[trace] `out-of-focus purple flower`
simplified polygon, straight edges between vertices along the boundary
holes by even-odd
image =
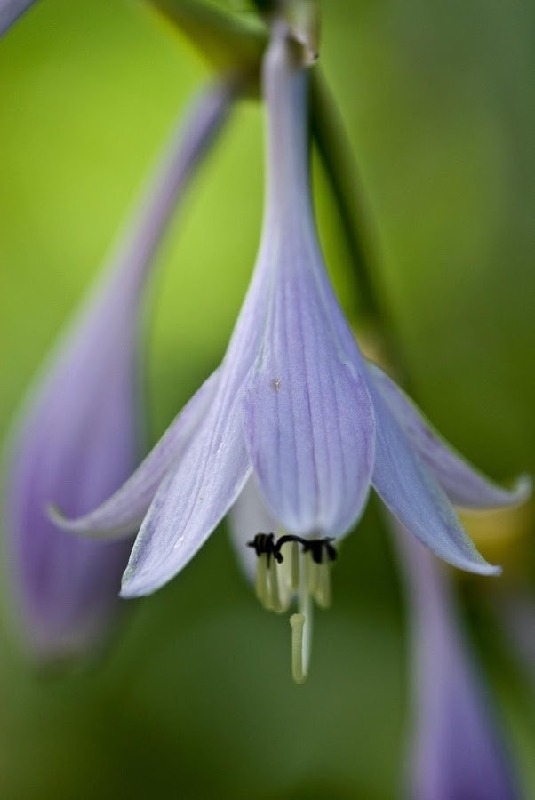
[[[509,645],[532,689],[535,693],[535,592],[532,586],[520,582],[516,585],[511,583],[503,587],[491,597],[492,605],[501,625],[502,630]]]
[[[16,20],[34,4],[35,0],[0,0],[0,38],[16,21]]]
[[[76,538],[57,528],[47,515],[47,506],[54,501],[72,515],[84,514],[116,490],[140,461],[142,442],[139,341],[143,292],[152,258],[172,212],[193,173],[226,118],[234,93],[233,85],[223,81],[204,93],[195,105],[186,126],[175,132],[157,175],[109,267],[70,329],[30,396],[11,443],[6,500],[12,584],[21,608],[27,643],[39,659],[55,659],[83,652],[105,633],[117,610],[120,581],[131,547],[131,539],[119,542],[98,542]],[[187,422],[181,434],[187,437]],[[134,524],[127,533],[137,532]]]
[[[408,780],[410,800],[519,800],[520,794],[513,768],[495,718],[490,697],[461,629],[451,583],[442,565],[404,530],[392,521],[405,572],[412,624],[413,696],[414,709],[413,732]]]
[[[332,558],[326,538],[343,536],[360,517],[371,484],[394,514],[428,547],[451,564],[486,575],[499,571],[485,562],[466,535],[448,498],[475,507],[519,502],[527,491],[523,484],[511,493],[490,484],[439,439],[408,400],[380,370],[363,359],[326,274],[316,232],[310,184],[307,115],[307,74],[282,26],[276,27],[264,61],[263,83],[268,112],[268,184],[262,241],[253,278],[223,364],[190,404],[190,413],[211,394],[211,401],[186,449],[175,445],[188,418],[180,415],[152,454],[121,490],[95,511],[77,520],[56,519],[69,531],[114,539],[141,525],[121,589],[127,598],[152,592],[174,576],[191,559],[248,485],[262,498],[261,525],[268,512],[276,529],[290,535],[283,541],[263,540],[254,544],[263,573],[259,583],[278,595],[283,576],[266,577],[264,567],[280,564],[282,545],[290,546],[300,559],[312,550],[309,541],[320,541],[312,560],[317,567]],[[292,578],[292,591],[299,592],[304,610],[307,596],[323,597],[328,592],[317,588],[325,577],[323,569],[309,580]],[[247,535],[264,529],[256,526]]]

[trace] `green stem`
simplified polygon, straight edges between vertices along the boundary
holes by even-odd
[[[380,338],[388,359],[400,372],[403,362],[387,309],[382,299],[376,276],[377,272],[369,243],[370,223],[359,195],[360,180],[349,141],[335,103],[322,76],[315,69],[311,85],[311,123],[312,133],[337,206],[358,287],[360,312],[365,321]]]

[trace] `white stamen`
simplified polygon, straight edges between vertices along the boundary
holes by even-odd
[[[288,609],[290,598],[286,591],[281,591],[281,585],[279,578],[280,567],[274,557],[272,557],[269,565],[270,601],[270,608],[278,613],[282,613]]]
[[[300,684],[306,680],[311,650],[313,622],[313,602],[321,608],[329,608],[331,601],[331,579],[330,572],[334,556],[328,548],[330,540],[321,540],[326,552],[311,546],[305,547],[302,539],[294,540],[289,536],[279,545],[280,540],[286,535],[280,531],[280,536],[275,540],[271,534],[271,541],[267,552],[261,552],[258,557],[256,579],[256,593],[261,603],[266,609],[280,613],[288,609],[293,598],[297,601],[298,611],[291,615],[291,666],[293,679]],[[313,545],[319,545],[319,540],[314,540]]]
[[[267,557],[263,554],[258,557],[255,583],[256,595],[262,605],[269,609],[270,605],[270,596],[268,582],[268,570]]]
[[[299,543],[295,541],[290,544],[291,550],[290,555],[291,589],[295,592],[297,592],[299,588],[300,577],[300,572]]]
[[[313,617],[313,608],[311,600],[311,595],[308,589],[308,565],[312,560],[309,554],[299,553],[300,569],[300,579],[298,597],[299,612],[303,619],[302,652],[302,665],[304,677],[307,675],[312,643]]]
[[[316,604],[321,608],[325,609],[331,606],[331,565],[327,562],[317,566],[317,582],[314,597]]]
[[[310,595],[314,596],[318,585],[318,577],[319,566],[314,561],[311,555],[305,559],[305,569],[307,590]]]

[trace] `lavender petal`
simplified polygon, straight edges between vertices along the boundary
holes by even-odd
[[[151,593],[176,575],[189,561],[201,547],[239,495],[251,471],[243,439],[241,415],[236,403],[229,403],[218,397],[200,432],[195,436],[174,473],[169,474],[162,483],[153,501],[136,540],[122,583],[122,597],[131,597]]]
[[[528,498],[531,492],[531,480],[524,476],[520,477],[511,490],[504,489],[493,483],[473,467],[438,434],[407,395],[377,366],[370,363],[369,367],[375,384],[383,399],[399,425],[421,458],[432,471],[441,487],[454,505],[464,508],[488,509],[521,504]]]
[[[422,461],[383,400],[370,376],[369,386],[376,417],[376,456],[372,484],[391,513],[417,538],[434,553],[445,561],[467,571],[488,575],[499,574],[500,569],[488,564],[478,552],[464,530],[452,506],[430,470]]]
[[[102,504],[85,515],[74,518],[67,518],[62,510],[52,507],[49,513],[54,522],[65,531],[90,538],[109,540],[121,539],[138,530],[162,481],[175,465],[203,420],[216,394],[219,382],[219,372],[215,371],[205,382],[184,408],[143,462],[117,491]]]
[[[185,566],[206,540],[239,496],[251,472],[250,461],[245,447],[242,412],[240,399],[249,373],[257,358],[265,319],[266,272],[256,271],[251,284],[220,371],[219,386],[209,409],[174,470],[163,481],[153,501],[136,540],[128,566],[123,578],[122,596],[130,597],[151,593],[169,580]]]

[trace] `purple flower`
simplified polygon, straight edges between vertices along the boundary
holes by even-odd
[[[0,0],[0,37],[16,22],[18,18],[32,6],[35,0]]]
[[[397,542],[403,555],[412,617],[414,725],[409,778],[411,800],[514,800],[521,795],[494,716],[492,704],[460,627],[451,584],[446,573],[431,555],[398,526],[394,525]]]
[[[376,367],[364,361],[327,278],[317,237],[310,188],[307,118],[307,74],[284,30],[277,26],[264,62],[263,84],[268,113],[267,155],[268,181],[263,234],[253,278],[224,361],[169,429],[168,433],[124,487],[99,508],[78,520],[57,519],[67,531],[114,539],[141,525],[122,584],[122,596],[129,597],[150,593],[168,581],[189,562],[247,486],[261,497],[262,512],[247,534],[250,538],[263,527],[266,512],[286,538],[250,542],[259,557],[258,593],[268,604],[281,610],[295,591],[302,599],[300,616],[294,614],[298,641],[311,595],[321,603],[328,593],[325,565],[333,558],[328,539],[343,536],[360,518],[371,484],[389,508],[424,544],[449,563],[480,574],[495,574],[499,570],[486,563],[465,534],[449,500],[471,506],[488,506],[519,502],[527,492],[524,483],[510,493],[490,484],[439,439],[400,390]],[[283,556],[282,547],[294,553],[304,568],[277,575],[278,568],[293,561]],[[183,431],[193,422],[196,428],[185,448]]]
[[[188,181],[223,122],[233,96],[234,87],[222,82],[205,93],[196,105],[187,127],[174,135],[168,155],[164,159],[155,182],[107,272],[97,286],[32,393],[12,442],[7,501],[13,587],[19,603],[28,644],[38,658],[55,659],[84,651],[106,631],[117,610],[120,581],[131,547],[131,539],[118,542],[99,542],[73,537],[58,529],[46,514],[47,505],[54,501],[73,517],[88,512],[115,491],[139,463],[141,443],[139,352],[138,339],[143,292],[150,264],[169,218]],[[132,524],[125,532],[133,536],[137,528]]]
[[[533,692],[535,692],[535,595],[533,587],[526,582],[517,578],[516,582],[510,582],[504,586],[492,597],[492,604],[504,635],[523,675],[527,680]]]

